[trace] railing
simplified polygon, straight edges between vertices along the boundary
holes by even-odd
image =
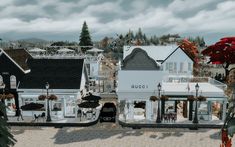
[[[221,89],[225,90],[227,87],[227,85],[221,82],[216,80],[209,77],[198,77],[182,76],[168,76],[170,77],[165,77],[163,80],[163,82],[168,83],[209,83]]]

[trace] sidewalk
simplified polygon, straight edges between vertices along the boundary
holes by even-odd
[[[199,122],[198,124],[194,124],[193,122],[188,120],[188,118],[183,118],[179,117],[175,122],[167,122],[163,121],[160,123],[156,123],[156,118],[155,118],[152,120],[141,119],[137,120],[126,120],[121,116],[123,115],[119,115],[119,124],[124,127],[141,128],[192,128],[192,129],[196,127],[197,128],[221,128],[223,125],[224,121],[220,120],[210,120],[212,121],[199,120]]]
[[[99,114],[97,114],[95,118],[88,119],[84,117],[78,118],[59,118],[51,117],[52,121],[48,122],[46,121],[46,117],[44,118],[40,118],[37,120],[33,119],[35,118],[31,116],[24,116],[23,119],[22,121],[20,117],[18,122],[17,118],[19,117],[15,116],[8,116],[8,120],[7,123],[11,126],[46,126],[59,127],[72,126],[76,127],[83,126],[89,126],[93,125],[97,123],[99,118]]]

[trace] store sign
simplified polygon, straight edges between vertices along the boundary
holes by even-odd
[[[132,84],[131,87],[131,89],[148,89],[148,85],[142,84]]]

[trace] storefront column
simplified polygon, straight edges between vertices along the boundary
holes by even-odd
[[[147,120],[151,120],[151,113],[152,115],[151,111],[152,107],[151,109],[151,102],[150,101],[146,101],[146,107],[145,108],[146,116],[145,116]]]
[[[192,116],[193,106],[193,101],[190,100],[189,103],[189,120],[191,121],[192,120]]]
[[[161,100],[161,115],[165,114],[165,100]]]
[[[225,120],[226,116],[226,101],[223,101],[223,109],[221,113],[223,114],[221,114],[222,116],[222,120]]]
[[[134,118],[134,102],[133,101],[129,101],[129,119],[133,120]]]
[[[208,109],[209,121],[212,120],[212,102],[210,101],[208,101],[207,106],[208,104]]]
[[[177,113],[177,104],[178,104],[177,100],[175,100],[175,104],[174,109],[175,113]]]

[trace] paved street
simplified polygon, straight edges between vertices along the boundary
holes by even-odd
[[[65,128],[59,129],[51,127],[12,127],[12,132],[18,141],[14,147],[52,147],[56,146],[61,147],[104,147],[102,146],[111,147],[152,147],[154,146],[163,147],[219,147],[220,141],[219,134],[219,130],[213,129],[201,129],[196,131],[185,129],[145,129],[133,130],[129,128],[120,128],[120,126],[115,126],[115,124],[98,124],[94,126],[86,128]],[[235,139],[233,139],[233,146],[235,146]]]

